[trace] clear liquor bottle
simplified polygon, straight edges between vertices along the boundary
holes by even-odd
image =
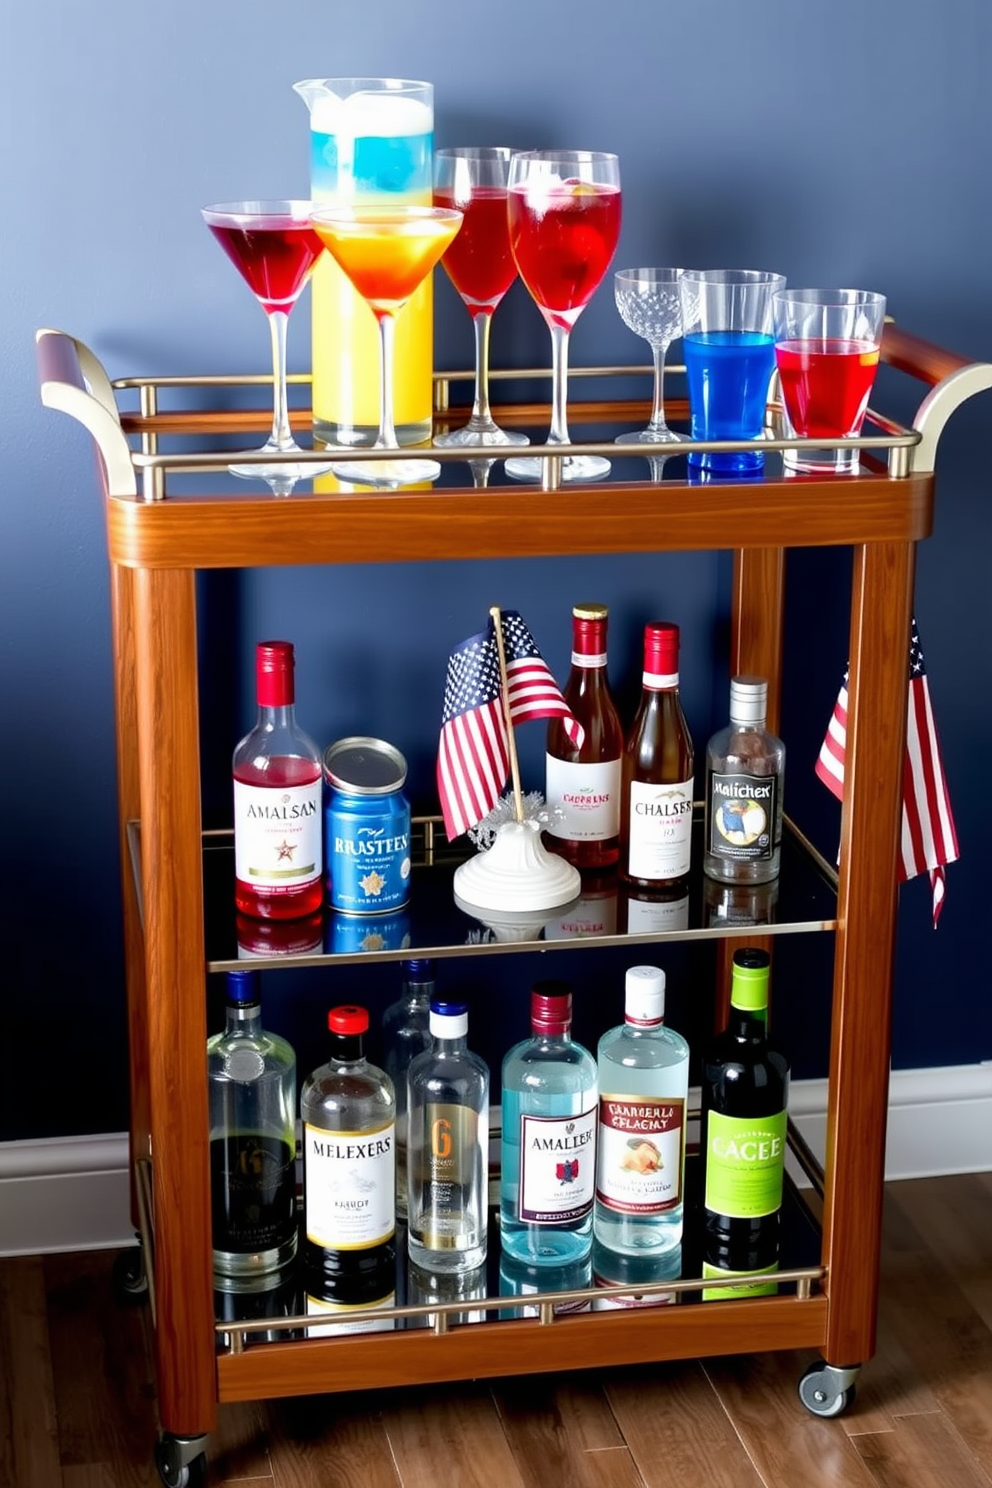
[[[766,728],[767,681],[754,677],[733,677],[730,686],[730,724],[709,740],[706,767],[704,872],[715,879],[737,883],[768,882],[779,874],[781,848],[785,745]]]
[[[535,1265],[557,1266],[588,1258],[591,1252],[598,1089],[596,1063],[589,1051],[571,1039],[572,995],[567,984],[557,981],[537,982],[531,993],[531,1036],[515,1045],[506,1055],[502,1065],[500,1222],[502,1251],[517,1259]]]
[[[619,857],[620,806],[623,733],[607,674],[607,606],[598,603],[574,606],[571,668],[562,696],[585,732],[581,747],[568,739],[562,719],[549,720],[546,751],[546,802],[561,813],[546,830],[547,846],[579,869],[600,869],[616,864]]]
[[[692,834],[694,750],[681,705],[679,687],[679,628],[668,622],[650,622],[644,629],[644,657],[641,700],[623,749],[621,802],[621,861],[624,880],[642,890],[664,889],[687,878],[690,867]]]
[[[312,1277],[307,1290],[337,1305],[370,1304],[395,1292],[395,1096],[389,1076],[366,1059],[362,1043],[370,1022],[365,1008],[348,1005],[334,1008],[327,1014],[332,1046],[329,1060],[306,1078],[301,1093],[304,1166],[305,1264]]]
[[[689,1045],[679,1033],[664,1024],[666,978],[660,967],[636,966],[626,971],[625,1022],[603,1034],[598,1046],[600,1101],[594,1229],[597,1242],[615,1252],[630,1255],[659,1255],[679,1246],[683,1231],[683,1196],[689,1056]]]
[[[404,960],[401,964],[402,985],[400,997],[385,1009],[382,1019],[383,1066],[393,1085],[396,1101],[396,1200],[397,1218],[405,1222],[407,1215],[407,1077],[411,1060],[431,1046],[430,1021],[430,1003],[434,990],[434,963],[430,958]]]
[[[766,951],[746,946],[734,952],[729,1022],[703,1059],[701,1071],[701,1142],[705,1165],[704,1194],[704,1248],[713,1262],[718,1259],[722,1269],[756,1269],[738,1257],[777,1255],[785,1160],[789,1070],[787,1057],[769,1042],[766,1025],[770,960]]]
[[[488,1222],[488,1142],[489,1070],[484,1061],[467,1047],[468,1008],[465,1002],[433,997],[430,1010],[431,1048],[413,1058],[408,1073],[409,1151],[409,1213],[408,1240],[411,1262],[433,1271],[470,1271],[480,1266],[486,1257]]]
[[[320,909],[323,899],[322,866],[322,763],[318,747],[298,725],[295,717],[294,648],[289,641],[260,642],[256,649],[256,683],[258,714],[255,726],[236,746],[232,763],[234,798],[235,894],[237,911],[258,918],[289,919],[309,915]]]
[[[248,1279],[275,1272],[291,1262],[297,1250],[296,1183],[296,1056],[288,1041],[262,1029],[258,972],[240,971],[226,975],[226,1029],[207,1040],[207,1066],[210,1133],[210,1157],[214,1270],[219,1276]]]

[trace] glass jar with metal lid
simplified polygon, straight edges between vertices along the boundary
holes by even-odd
[[[325,798],[325,870],[329,903],[334,909],[346,913],[366,915],[390,912],[408,903],[411,878],[410,840],[411,828],[409,804],[402,792],[407,772],[406,759],[396,747],[376,738],[353,736],[330,745],[324,754]]]

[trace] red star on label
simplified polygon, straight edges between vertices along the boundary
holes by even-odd
[[[285,841],[277,847],[277,861],[292,861],[292,856],[296,849],[296,844],[290,844]]]

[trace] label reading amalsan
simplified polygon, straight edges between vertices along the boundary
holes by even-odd
[[[663,1213],[677,1206],[681,1199],[681,1178],[683,1166],[684,1104],[682,1100],[616,1096],[602,1094],[600,1098],[596,1198],[603,1206],[617,1213],[645,1216]]]
[[[709,851],[726,860],[751,862],[771,859],[773,855],[778,783],[778,776],[756,776],[739,773],[721,774],[713,772],[709,781],[710,829]]]
[[[556,808],[563,814],[550,823],[546,830],[552,835],[569,840],[603,841],[618,835],[620,815],[621,760],[587,764],[566,762],[546,754],[546,798],[549,808]]]
[[[683,877],[689,873],[691,844],[693,780],[678,783],[654,784],[632,781],[630,785],[630,817],[629,876],[646,880],[669,880]]]
[[[518,1218],[526,1223],[567,1224],[581,1219],[591,1211],[595,1188],[595,1146],[597,1109],[596,1105],[581,1113],[559,1119],[522,1115],[520,1137],[521,1167]]]
[[[392,1122],[378,1129],[363,1132],[329,1131],[306,1123],[304,1130],[304,1175],[306,1230],[308,1238],[317,1245],[336,1250],[368,1249],[389,1239],[395,1231],[395,1128]]]
[[[289,888],[312,880],[321,873],[322,843],[321,783],[319,779],[308,785],[272,789],[234,781],[235,869],[238,880],[260,887]]]
[[[787,1112],[783,1110],[772,1115],[760,1117],[730,1117],[714,1111],[708,1113],[706,1129],[705,1204],[708,1209],[731,1218],[757,1218],[777,1212],[782,1201]]]

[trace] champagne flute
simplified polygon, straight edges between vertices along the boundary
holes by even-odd
[[[621,194],[618,156],[610,153],[548,150],[515,153],[511,158],[508,188],[508,210],[511,246],[520,276],[541,311],[552,335],[553,373],[552,418],[547,444],[569,444],[566,415],[568,342],[571,329],[599,285],[616,250],[621,220]],[[563,480],[595,479],[610,472],[610,461],[598,456],[572,456],[562,459]],[[543,459],[536,457],[514,457],[506,462],[507,473],[521,479],[540,480]]]
[[[434,165],[434,205],[458,208],[464,213],[463,225],[440,261],[472,317],[475,336],[475,389],[471,417],[463,428],[434,437],[437,446],[485,445],[529,445],[529,438],[521,432],[501,430],[492,417],[488,392],[489,339],[492,316],[518,273],[510,247],[506,196],[511,149],[504,147],[456,147],[436,151]]]
[[[462,225],[463,212],[450,208],[418,206],[323,207],[313,210],[311,220],[318,236],[375,315],[380,331],[381,414],[379,431],[372,450],[399,450],[393,415],[393,338],[396,317],[441,257]],[[348,482],[391,487],[436,479],[442,469],[437,461],[411,458],[387,461],[340,461],[330,466],[335,475]]]
[[[615,443],[682,443],[683,436],[670,430],[666,423],[664,411],[664,365],[668,347],[681,333],[682,320],[679,281],[683,272],[682,268],[637,268],[617,271],[614,276],[615,297],[618,310],[625,324],[638,336],[648,341],[652,351],[654,366],[654,385],[652,411],[648,425],[642,430],[627,432],[617,436]]]
[[[260,451],[279,457],[271,463],[233,464],[227,468],[233,475],[268,481],[279,495],[285,493],[286,482],[323,473],[331,467],[325,464],[292,461],[292,456],[303,452],[292,435],[288,411],[286,345],[288,318],[322,251],[322,244],[310,223],[311,202],[297,200],[252,200],[216,204],[200,209],[207,226],[257,298],[268,318],[272,344],[273,374],[273,422],[271,435]]]

